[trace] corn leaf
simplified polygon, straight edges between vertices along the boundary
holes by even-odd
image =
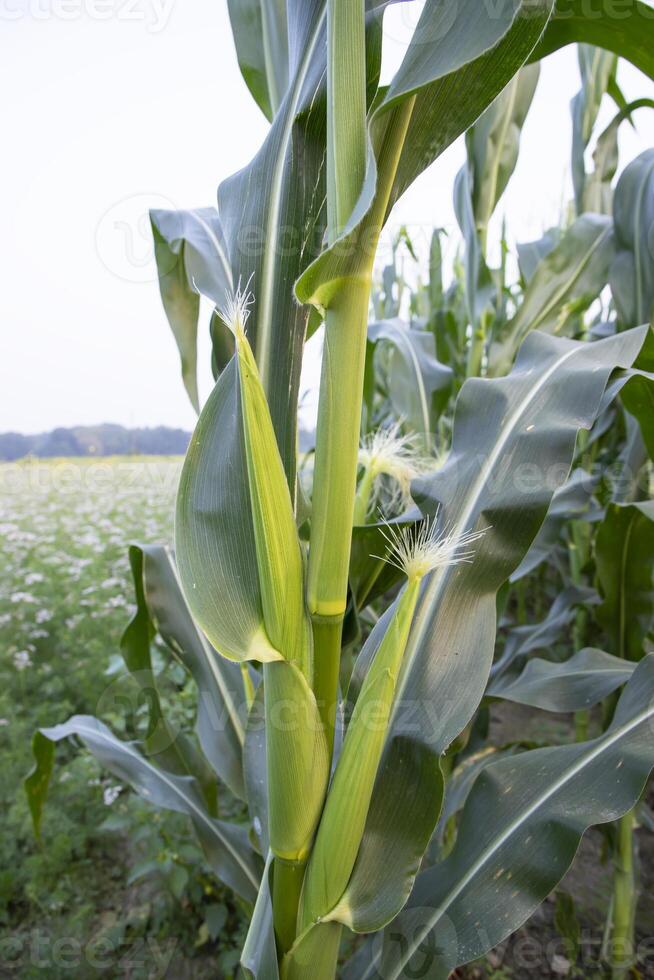
[[[615,54],[596,47],[583,44],[578,46],[578,55],[582,86],[579,92],[572,101],[571,107],[573,126],[572,155],[572,173],[577,211],[580,215],[583,210],[586,181],[585,153],[591,139],[603,98],[609,87],[610,81],[615,78],[618,60]]]
[[[404,420],[411,431],[420,436],[422,450],[428,454],[431,450],[439,412],[445,407],[453,380],[453,371],[437,360],[434,335],[429,332],[411,328],[400,319],[373,322],[368,327],[368,337],[371,343],[391,345],[392,353],[388,371],[389,396],[396,416]]]
[[[411,882],[437,822],[442,793],[439,761],[442,754],[470,721],[483,696],[494,652],[496,620],[496,593],[523,558],[546,515],[556,486],[563,484],[573,457],[578,428],[590,428],[602,404],[604,392],[613,371],[634,362],[644,341],[646,330],[639,329],[589,345],[537,333],[531,334],[523,346],[512,374],[503,379],[466,381],[459,397],[455,418],[452,451],[445,466],[434,475],[413,485],[423,512],[433,514],[440,504],[443,522],[456,533],[478,528],[489,529],[476,547],[473,562],[436,573],[426,582],[414,621],[397,693],[397,705],[374,793],[358,861],[341,906],[345,923],[356,930],[371,931],[393,918],[411,890]],[[544,479],[521,484],[514,475],[523,465],[538,464]],[[369,643],[380,642],[373,632]]]
[[[564,713],[589,709],[603,700],[627,682],[633,673],[634,665],[597,649],[586,648],[577,652],[567,661],[560,663],[539,659],[530,660],[517,678],[505,673],[491,682],[487,690],[487,696],[502,699],[552,712]]]
[[[610,729],[597,740],[580,744],[541,749],[491,763],[477,779],[464,809],[456,845],[450,857],[420,875],[407,907],[386,931],[382,942],[369,943],[356,962],[356,973],[345,970],[345,980],[395,980],[420,967],[432,980],[446,980],[454,968],[477,958],[515,931],[550,893],[571,864],[584,831],[594,824],[611,822],[628,812],[638,801],[654,763],[653,721],[654,715],[654,657],[650,656],[638,667],[623,694]]]
[[[540,65],[530,65],[520,70],[509,83],[501,94],[466,133],[466,141],[473,210],[477,229],[483,234],[515,170],[519,155],[521,132],[534,98],[540,75]]]
[[[521,306],[499,341],[491,350],[490,358],[492,374],[504,373],[511,364],[515,351],[529,331],[538,329],[556,333],[565,333],[569,325],[570,316],[588,308],[606,285],[615,251],[613,224],[608,217],[597,215],[582,215],[566,232],[560,242],[540,263],[526,289]]]
[[[247,711],[240,667],[222,658],[210,645],[193,620],[182,593],[172,555],[167,548],[160,546],[132,546],[132,555],[140,558],[144,596],[151,618],[162,638],[193,677],[198,689],[198,701],[196,729],[200,744],[214,771],[238,798],[244,799],[243,756]]]
[[[654,262],[652,252],[654,241],[654,150],[647,150],[626,168],[617,185],[614,200],[614,215],[617,251],[611,270],[610,281],[621,324],[627,327],[650,322],[654,316]]]
[[[607,632],[612,652],[622,658],[635,661],[644,655],[644,640],[651,628],[654,618],[654,500],[640,503],[609,505],[605,518],[598,531],[596,542],[596,561],[598,578],[603,600],[597,611],[597,618]]]
[[[530,60],[536,61],[571,43],[584,43],[600,47],[630,61],[650,78],[654,78],[654,53],[651,43],[651,29],[654,18],[654,10],[641,0],[628,0],[616,18],[612,0],[600,0],[599,9],[585,0],[557,0],[554,14],[540,42],[532,54]]]
[[[196,411],[200,411],[197,379],[197,334],[201,295],[207,296],[216,303],[222,303],[227,289],[232,285],[231,273],[220,221],[214,207],[185,211],[151,210],[150,217],[163,306],[180,353],[183,380],[190,399]]]
[[[144,740],[144,748],[149,758],[162,768],[177,774],[195,776],[202,789],[208,809],[215,816],[217,809],[217,791],[216,772],[191,739],[168,722],[162,708],[158,684],[151,657],[151,645],[157,632],[145,593],[144,572],[144,552],[137,546],[130,546],[129,556],[134,582],[137,608],[121,639],[121,650],[125,663],[147,704],[149,713],[147,734]]]
[[[100,720],[87,716],[77,716],[53,728],[41,729],[35,741],[37,751],[35,772],[28,777],[30,803],[37,827],[40,823],[53,761],[54,743],[76,735],[106,769],[118,778],[128,782],[136,793],[156,806],[185,814],[191,818],[210,866],[224,882],[246,901],[255,902],[261,874],[260,862],[250,845],[246,827],[215,819],[208,814],[197,782],[191,777],[173,774],[157,767],[143,755],[138,743],[121,742]]]
[[[288,31],[285,0],[228,0],[228,9],[241,73],[253,97],[269,121],[273,118],[288,87]]]

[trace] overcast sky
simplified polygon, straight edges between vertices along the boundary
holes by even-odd
[[[0,430],[35,432],[55,426],[115,422],[131,426],[164,425],[192,427],[194,417],[180,383],[177,354],[160,305],[147,216],[149,207],[193,207],[213,204],[218,183],[252,159],[268,128],[239,75],[223,0],[0,0],[3,37],[0,178],[2,209],[0,316]],[[569,102],[580,82],[573,48],[548,58],[527,127],[516,177],[499,210],[507,215],[512,240],[536,237],[557,218],[570,194],[568,154],[570,143]],[[427,243],[432,225],[453,227],[452,180],[464,157],[460,141],[420,178],[397,207],[391,224],[408,224],[419,243]],[[396,6],[387,19],[386,77],[398,60],[420,3]],[[654,112],[640,110],[636,133],[623,126],[622,164],[654,144]],[[629,66],[621,66],[619,79],[627,98],[654,97],[654,85]],[[201,376],[205,396],[210,382],[204,357]],[[602,111],[607,123],[615,111],[610,103]]]

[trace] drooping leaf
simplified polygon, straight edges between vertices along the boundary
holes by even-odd
[[[273,118],[287,89],[289,72],[288,31],[285,0],[228,0],[229,14],[241,73],[253,97],[269,121]]]
[[[144,596],[151,616],[161,636],[193,677],[198,689],[198,700],[196,730],[204,753],[216,773],[238,798],[245,799],[243,775],[243,749],[247,711],[240,668],[221,657],[211,646],[193,621],[180,587],[173,558],[168,549],[160,546],[141,546],[138,550],[141,556]]]
[[[523,559],[544,518],[557,485],[544,479],[519,485],[513,476],[522,464],[537,463],[543,473],[557,474],[560,486],[572,461],[578,428],[591,426],[602,404],[603,393],[614,369],[633,363],[644,341],[645,331],[641,329],[589,345],[537,333],[530,336],[523,346],[512,374],[501,380],[469,380],[462,389],[456,409],[452,451],[445,466],[428,479],[417,481],[413,490],[424,513],[434,514],[440,506],[443,523],[456,535],[472,529],[487,529],[469,565],[456,566],[434,574],[424,588],[412,629],[397,692],[398,703],[374,793],[365,834],[350,884],[341,904],[343,922],[355,930],[372,931],[390,920],[402,905],[437,821],[441,798],[440,756],[470,721],[483,696],[493,656],[496,622],[496,592]]]
[[[521,276],[526,285],[530,282],[537,270],[542,260],[546,258],[556,247],[560,243],[561,231],[557,228],[552,228],[546,232],[542,238],[532,242],[517,244],[518,259]]]
[[[260,888],[241,955],[241,964],[247,977],[253,980],[279,980],[279,972],[273,922],[272,902],[269,878],[272,856],[269,856],[262,876]]]
[[[627,119],[631,119],[634,113],[641,108],[654,108],[654,100],[645,98],[629,103],[618,113],[600,136],[593,154],[594,170],[587,178],[584,192],[583,211],[607,214],[613,214],[613,195],[612,182],[617,172],[619,161],[619,134],[622,123]]]
[[[563,529],[570,520],[586,516],[597,516],[592,509],[592,496],[599,480],[582,469],[577,469],[572,474],[566,484],[559,488],[554,495],[547,517],[523,561],[510,578],[511,582],[516,582],[533,571],[552,554],[560,540]],[[528,479],[528,473],[523,476]]]
[[[577,47],[582,84],[581,89],[571,103],[573,127],[572,154],[572,172],[575,197],[578,216],[583,212],[584,197],[586,181],[585,153],[591,139],[603,98],[608,89],[610,80],[615,76],[618,60],[615,54],[593,46],[582,44]]]
[[[392,346],[392,354],[388,371],[389,394],[396,416],[405,420],[411,430],[421,437],[423,451],[428,453],[432,447],[432,438],[436,428],[437,414],[445,405],[452,383],[453,371],[437,361],[434,335],[424,330],[413,329],[399,319],[371,323],[368,330],[368,338],[373,344],[384,343]]]
[[[559,663],[538,659],[531,659],[517,678],[505,674],[492,681],[487,690],[488,696],[502,699],[548,711],[563,713],[590,709],[626,683],[633,673],[634,665],[597,649],[587,648],[576,652],[569,660]]]
[[[558,245],[540,263],[526,289],[521,306],[498,343],[492,347],[490,359],[493,373],[506,371],[519,344],[529,331],[537,329],[555,333],[564,333],[571,312],[577,313],[588,308],[607,283],[615,246],[612,221],[608,218],[598,215],[582,215],[566,232]]]
[[[151,657],[151,645],[156,633],[156,629],[146,595],[144,576],[144,551],[136,545],[129,548],[129,557],[134,583],[137,608],[121,639],[121,651],[126,665],[148,705],[148,728],[144,743],[146,754],[156,765],[178,775],[194,776],[202,788],[209,811],[215,815],[217,804],[216,772],[209,764],[208,759],[186,735],[168,722],[162,707],[158,684]]]
[[[652,625],[654,617],[654,501],[630,504],[610,504],[597,534],[595,555],[598,578],[603,600],[597,611],[597,618],[607,632],[612,652],[619,657],[634,661],[639,660],[644,654],[643,642]]]
[[[631,0],[619,10],[619,16],[615,17],[613,5],[609,2],[602,2],[599,6],[589,5],[586,0],[557,0],[554,14],[540,42],[532,53],[530,60],[536,61],[571,43],[584,43],[600,47],[630,61],[650,78],[654,78],[654,54],[651,43],[651,33],[654,16],[652,8],[642,0]]]
[[[232,285],[231,272],[219,217],[214,207],[183,211],[151,210],[150,215],[163,306],[180,353],[183,380],[190,399],[196,411],[200,411],[197,379],[197,333],[201,294],[222,305],[227,291]]]
[[[557,595],[546,616],[541,622],[515,627],[508,634],[502,655],[492,667],[491,677],[498,677],[514,665],[519,658],[524,658],[532,653],[549,650],[564,637],[568,634],[570,625],[576,617],[578,607],[596,605],[600,602],[600,598],[594,590],[583,586],[570,585]]]
[[[610,729],[595,741],[532,751],[490,764],[476,781],[465,807],[455,849],[444,862],[420,874],[407,906],[379,940],[366,944],[367,956],[358,955],[356,980],[397,980],[420,968],[433,980],[446,980],[454,968],[477,958],[515,931],[552,891],[573,860],[580,838],[589,826],[615,820],[630,810],[640,797],[654,763],[654,657],[650,656],[639,666],[625,690]],[[352,980],[356,974],[345,972],[345,980]]]
[[[521,69],[512,79],[501,94],[468,131],[466,138],[473,208],[476,225],[483,238],[492,216],[515,170],[519,153],[521,132],[534,98],[540,74],[540,66],[536,64]]]
[[[41,730],[37,746],[37,771],[30,776],[30,800],[37,827],[40,821],[52,766],[52,744],[48,750],[43,740],[54,743],[73,736],[79,737],[100,763],[116,777],[125,781],[142,797],[157,806],[185,814],[191,818],[212,870],[231,888],[246,901],[254,902],[258,891],[261,872],[260,862],[249,844],[246,827],[213,818],[208,813],[197,782],[191,777],[175,775],[157,767],[143,755],[138,744],[122,742],[99,720],[88,716],[77,716],[60,725]]]
[[[624,328],[650,322],[654,315],[654,150],[647,150],[626,168],[617,185],[614,200],[614,215],[617,252],[611,268],[611,287],[621,323]]]

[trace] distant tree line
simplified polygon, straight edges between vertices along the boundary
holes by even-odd
[[[96,457],[116,455],[184,455],[188,446],[191,434],[182,430],[163,427],[128,429],[112,423],[95,426],[82,426],[70,428],[56,428],[49,432],[33,435],[28,435],[12,432],[0,434],[0,460],[9,461],[17,460],[30,455],[47,458],[58,457]]]

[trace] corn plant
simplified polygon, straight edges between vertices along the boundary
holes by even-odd
[[[122,641],[127,669],[148,697],[149,726],[142,743],[124,743],[97,719],[78,717],[34,736],[37,765],[26,784],[37,829],[53,763],[54,742],[75,735],[110,769],[155,804],[187,813],[213,870],[227,883],[252,915],[241,964],[249,977],[447,977],[516,930],[564,876],[585,829],[625,818],[637,804],[654,762],[654,656],[618,673],[625,689],[606,728],[593,740],[508,754],[481,767],[443,850],[443,819],[459,812],[446,788],[485,698],[505,696],[511,650],[493,667],[499,593],[539,546],[549,512],[567,491],[580,431],[595,432],[620,396],[648,438],[650,273],[643,273],[638,228],[617,224],[622,267],[632,263],[639,285],[634,308],[615,286],[618,325],[597,338],[574,339],[576,324],[608,278],[617,236],[609,217],[582,215],[557,247],[576,257],[580,238],[601,253],[599,289],[566,277],[551,253],[535,269],[515,312],[509,317],[504,276],[493,278],[486,264],[487,225],[515,165],[520,127],[534,94],[538,59],[577,40],[611,49],[654,77],[650,8],[635,1],[617,30],[609,11],[589,15],[581,0],[427,0],[401,66],[389,87],[379,87],[384,0],[289,0],[229,4],[241,72],[271,127],[259,154],[218,189],[218,209],[152,215],[162,297],[181,355],[185,388],[200,409],[196,383],[199,292],[216,304],[211,323],[215,386],[200,413],[178,488],[175,555],[156,547],[134,547],[131,554],[138,610]],[[394,204],[414,179],[461,134],[468,132],[469,164],[456,184],[466,248],[463,288],[452,292],[445,311],[430,310],[430,329],[410,329],[393,319],[368,324],[376,246]],[[297,402],[304,340],[323,322],[325,335],[315,451],[309,480],[297,470]],[[165,716],[150,652],[156,634],[194,679],[199,692],[195,733],[181,732]],[[228,790],[248,808],[241,821],[225,820],[220,798]],[[432,295],[443,308],[437,238],[432,249]],[[582,652],[584,677],[599,673],[607,655]],[[390,409],[379,419],[381,359]]]

